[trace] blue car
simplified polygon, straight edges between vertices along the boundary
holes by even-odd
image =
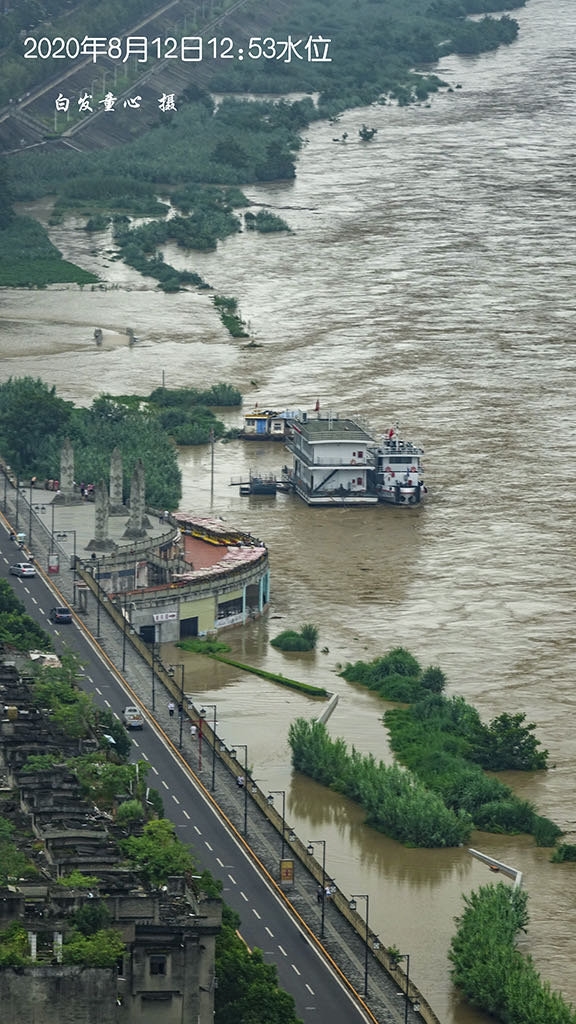
[[[50,610],[49,617],[50,621],[57,624],[68,624],[72,623],[72,612],[66,607],[56,607]]]

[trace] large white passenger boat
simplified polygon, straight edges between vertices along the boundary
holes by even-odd
[[[315,411],[315,415],[301,413],[300,418],[292,420],[292,432],[286,443],[293,456],[293,467],[284,467],[284,476],[295,492],[310,505],[363,505],[385,503],[408,507],[419,504],[425,492],[422,474],[422,448],[401,439],[397,428],[391,428],[379,446],[365,425],[355,419]]]
[[[418,505],[426,492],[424,484],[422,459],[423,449],[411,442],[403,440],[398,432],[398,428],[394,426],[382,440],[381,446],[376,449],[376,491],[380,501],[397,505]]]

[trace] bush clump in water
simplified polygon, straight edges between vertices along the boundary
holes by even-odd
[[[308,623],[302,625],[299,631],[291,630],[285,630],[276,637],[271,640],[271,644],[278,649],[285,651],[298,651],[303,652],[310,651],[315,649],[318,637],[318,628],[312,624]]]

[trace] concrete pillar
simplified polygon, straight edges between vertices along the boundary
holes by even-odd
[[[110,497],[109,514],[115,516],[128,514],[128,510],[123,501],[123,470],[122,455],[119,448],[115,447],[111,455],[110,474]]]
[[[74,451],[70,439],[66,437],[61,450],[59,491],[55,495],[53,500],[55,504],[63,504],[68,505],[81,503],[81,495],[76,493],[74,489]]]
[[[134,469],[131,480],[130,503],[130,517],[123,536],[127,538],[140,538],[147,536],[147,528],[150,524],[145,512],[145,479],[144,468],[141,460],[139,459]]]
[[[104,480],[100,480],[96,485],[94,494],[95,498],[95,537],[87,544],[87,549],[95,551],[109,551],[114,550],[117,546],[115,542],[108,537],[109,521],[109,501],[107,488]]]

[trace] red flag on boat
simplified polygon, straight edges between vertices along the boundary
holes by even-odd
[[[393,427],[392,426],[389,430],[388,434],[388,438],[391,439],[394,435],[395,432]]]
[[[315,409],[314,411],[319,412],[320,410],[320,402],[319,397],[316,402]]]

